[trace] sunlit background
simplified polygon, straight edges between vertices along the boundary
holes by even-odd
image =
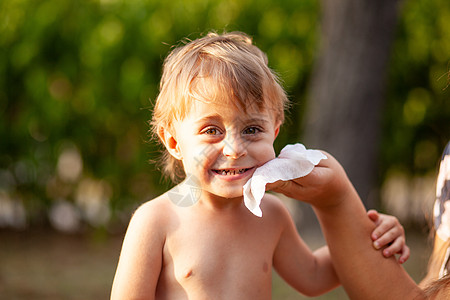
[[[210,31],[243,31],[252,36],[256,45],[268,54],[270,66],[278,72],[291,99],[294,103],[287,123],[277,142],[277,146],[301,141],[302,133],[301,119],[319,46],[321,10],[320,2],[311,0],[292,1],[244,0],[141,1],[101,0],[2,0],[0,6],[0,247],[0,291],[14,299],[77,299],[78,287],[73,278],[89,283],[81,299],[97,299],[107,297],[120,248],[120,240],[133,210],[141,203],[166,191],[172,184],[163,178],[154,163],[158,160],[160,147],[150,138],[148,122],[158,89],[162,61],[171,48],[185,38],[194,39]],[[382,119],[382,137],[379,145],[378,208],[396,216],[413,230],[424,232],[434,198],[435,180],[439,158],[450,136],[450,92],[448,73],[450,66],[450,2],[446,0],[409,0],[402,3],[386,77],[387,90]],[[275,289],[274,299],[303,299]],[[70,273],[65,281],[45,283],[45,276],[63,278]],[[101,280],[86,280],[94,270],[101,272]],[[105,262],[100,267],[92,264],[93,259]],[[67,261],[67,256],[76,256],[75,261]],[[82,264],[86,270],[76,269]]]

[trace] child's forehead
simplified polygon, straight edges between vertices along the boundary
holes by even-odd
[[[256,84],[253,86],[248,85],[246,89],[237,86],[232,79],[227,77],[223,78],[216,78],[213,76],[198,76],[190,84],[189,100],[187,101],[192,102],[190,106],[195,106],[195,103],[203,103],[207,105],[212,109],[218,109],[229,112],[237,110],[248,114],[252,114],[270,110],[270,101],[264,97],[264,94],[262,90],[262,85]],[[258,92],[252,92],[252,90],[257,88]]]
[[[225,119],[230,120],[231,118],[234,122],[239,123],[247,122],[251,120],[268,123],[275,121],[275,113],[264,106],[261,107],[255,104],[248,103],[248,105],[244,110],[236,104],[231,103],[231,101],[211,101],[193,100],[191,105],[188,111],[186,111],[186,117],[198,120],[202,120],[215,119],[220,120]]]

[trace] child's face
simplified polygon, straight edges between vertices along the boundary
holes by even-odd
[[[246,113],[235,108],[223,105],[206,103],[194,100],[194,104],[184,119],[174,124],[176,145],[176,150],[183,163],[186,174],[194,177],[203,191],[211,195],[227,198],[241,197],[243,185],[250,179],[255,169],[275,157],[273,143],[279,131],[280,122],[276,121],[272,112],[249,108]]]

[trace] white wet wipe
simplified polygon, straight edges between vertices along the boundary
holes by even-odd
[[[262,217],[262,212],[260,208],[261,200],[265,192],[265,187],[267,183],[272,183],[281,180],[285,181],[290,180],[308,175],[321,160],[328,158],[319,150],[306,149],[304,145],[299,143],[285,146],[281,151],[278,157],[269,161],[260,167],[256,169],[252,177],[246,183],[243,188],[244,204],[252,213],[259,217]]]

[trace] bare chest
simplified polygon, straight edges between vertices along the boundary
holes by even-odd
[[[201,222],[193,222],[180,227],[167,236],[163,254],[163,269],[161,273],[161,284],[167,285],[167,288],[179,288],[198,299],[203,298],[189,293],[199,293],[204,296],[212,296],[223,295],[219,299],[226,294],[228,299],[248,298],[252,296],[263,298],[271,293],[271,277],[273,252],[278,238],[276,230],[247,224],[238,225],[234,224],[209,224]]]

